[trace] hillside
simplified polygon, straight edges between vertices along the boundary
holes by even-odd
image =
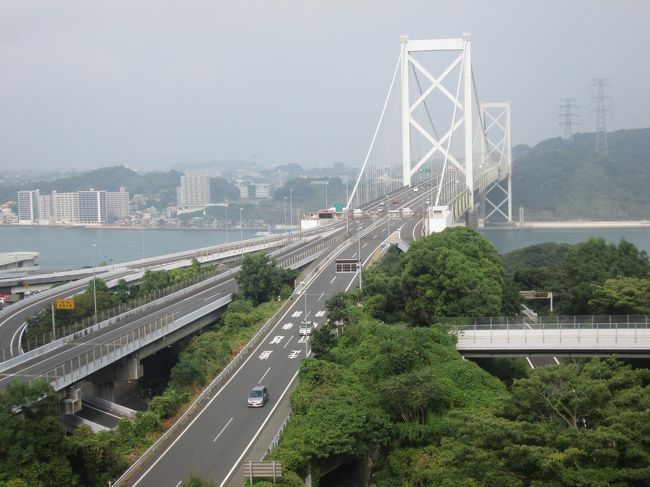
[[[617,130],[608,134],[609,158],[599,159],[594,155],[595,133],[575,134],[573,142],[558,138],[545,140],[534,147],[518,146],[513,149],[513,208],[524,206],[527,220],[581,219],[621,220],[626,219],[647,219],[650,215],[650,192],[647,187],[650,182],[650,129]]]

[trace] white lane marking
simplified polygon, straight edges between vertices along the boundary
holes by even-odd
[[[14,342],[16,338],[17,334],[18,335],[20,336],[19,340],[19,344],[22,338],[23,330],[25,330],[27,326],[27,322],[24,322],[23,324],[19,326],[12,336],[12,338],[10,342],[10,355],[13,357]]]
[[[367,242],[363,244],[362,247],[363,248],[365,248],[368,244],[368,242]]]
[[[308,318],[311,313],[311,309],[310,312],[309,310],[305,316],[305,320]]]
[[[527,355],[526,358],[526,359],[528,363],[531,368],[531,369],[535,369],[535,368],[530,359]]]
[[[268,369],[266,371],[259,380],[258,383],[259,384],[261,384],[263,380],[271,369],[271,367],[268,367]]]
[[[417,240],[416,233],[417,228],[422,222],[423,224],[424,218],[416,222],[416,223],[413,229],[412,236],[413,234],[413,240]]]
[[[321,311],[316,312],[315,316],[317,317],[321,317],[325,315],[326,312],[323,310],[319,310]]]
[[[560,366],[560,363],[558,359],[556,359],[558,358],[554,356],[553,358],[558,366],[559,364]]]
[[[291,322],[287,322],[289,323],[285,323],[282,327],[283,330],[287,330],[292,328],[293,327],[293,323]]]
[[[226,484],[234,472],[240,465],[243,458],[256,440],[282,401],[283,398],[292,385],[299,373],[299,370],[294,374],[286,387],[265,419],[248,444],[240,456],[236,461],[220,485],[222,487]],[[307,356],[309,356],[308,352]]]
[[[357,256],[357,252],[354,252],[352,256],[353,258]]]
[[[224,294],[221,292],[219,293],[218,293],[210,297],[204,299],[203,301],[213,300],[222,294]]]
[[[262,353],[258,356],[259,360],[267,360],[270,356],[272,352],[273,351],[262,351]]]
[[[182,480],[178,482],[175,487],[180,487],[182,483]]]
[[[336,278],[338,276],[334,276],[332,280],[331,279],[330,284],[332,284]]]
[[[106,415],[111,416],[119,420],[120,419],[122,419],[122,417],[118,416],[104,410],[99,409],[92,406],[86,403],[83,403],[82,407],[88,407],[86,408],[92,409]]]
[[[302,311],[295,311],[292,315],[292,317],[296,318],[301,316],[302,315]]]
[[[318,300],[320,301],[323,297],[325,293],[324,292],[319,296]]]
[[[287,342],[285,344],[283,348],[286,349],[286,348],[293,338],[293,336],[291,336]]]
[[[229,425],[232,421],[233,421],[234,417],[231,417],[230,419],[217,435],[213,440],[213,442],[216,442],[217,440]]]

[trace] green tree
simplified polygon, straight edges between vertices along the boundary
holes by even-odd
[[[241,270],[237,275],[237,281],[241,292],[244,297],[250,300],[255,305],[265,302],[278,296],[280,296],[283,286],[292,284],[298,273],[292,270],[280,268],[275,261],[271,261],[267,254],[260,253],[258,254],[247,254],[242,260]]]
[[[15,485],[25,482],[30,486],[73,486],[78,484],[67,457],[68,451],[67,444],[64,440],[64,433],[57,421],[56,412],[58,397],[47,383],[38,380],[31,385],[16,381],[11,383],[0,397],[0,483],[11,482]]]
[[[631,277],[619,277],[621,278],[607,279],[602,285],[594,284],[592,290],[592,296],[588,303],[591,312],[598,314],[626,315],[631,314],[650,314],[650,280]]]

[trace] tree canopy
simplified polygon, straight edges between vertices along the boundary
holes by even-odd
[[[284,269],[278,266],[276,262],[271,260],[267,254],[261,253],[256,254],[248,254],[243,257],[240,271],[237,275],[237,280],[240,291],[244,297],[252,301],[254,306],[279,296],[282,294],[283,289],[287,290],[289,286],[293,285],[293,281],[297,276],[297,272],[290,269]]]

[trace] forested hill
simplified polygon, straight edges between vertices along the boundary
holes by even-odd
[[[609,157],[600,159],[595,156],[595,133],[575,134],[573,142],[558,138],[545,140],[534,147],[520,146],[513,148],[513,172],[512,176],[514,209],[523,206],[527,220],[584,219],[620,220],[625,219],[650,219],[650,128],[645,129],[623,130],[608,133]]]
[[[71,192],[92,189],[114,191],[118,191],[122,185],[131,194],[143,194],[147,196],[153,196],[166,200],[175,200],[175,189],[179,184],[182,173],[175,171],[140,174],[124,166],[112,166],[98,169],[48,181],[32,182],[22,185],[11,184],[5,185],[0,185],[0,202],[16,200],[18,190],[26,190],[39,189],[42,194],[49,194],[54,190],[61,192]]]

